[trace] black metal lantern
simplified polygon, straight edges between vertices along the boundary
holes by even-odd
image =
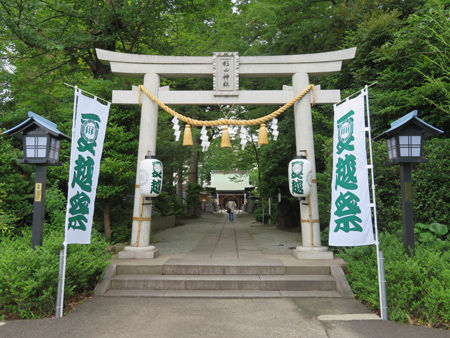
[[[423,156],[423,139],[426,137],[441,134],[443,131],[430,125],[417,117],[418,111],[415,110],[391,123],[391,128],[375,138],[374,141],[384,137],[386,140],[388,155],[388,161],[385,163],[391,165],[400,164],[401,170],[402,211],[404,245],[406,252],[411,256],[414,252],[414,225],[412,195],[412,183],[411,172],[413,163],[428,162]]]
[[[375,138],[374,140],[385,138],[388,152],[388,159],[387,164],[414,163],[426,162],[427,160],[423,158],[423,139],[428,136],[437,135],[444,132],[434,127],[417,117],[418,111],[414,110],[401,118],[391,123],[391,128]]]
[[[70,140],[70,138],[59,131],[56,124],[32,112],[28,112],[29,118],[18,125],[4,132],[4,134],[12,136],[18,134],[23,134],[23,143],[24,159],[20,162],[36,165],[35,188],[32,236],[32,245],[33,249],[37,245],[42,245],[43,233],[43,224],[45,212],[45,200],[46,178],[47,165],[59,165],[60,143],[62,139]]]
[[[56,124],[32,112],[28,112],[29,118],[18,125],[4,132],[4,134],[12,136],[18,134],[23,134],[23,146],[24,156],[23,163],[34,164],[58,165],[60,149],[60,140],[65,139],[70,140],[70,138],[59,131]]]

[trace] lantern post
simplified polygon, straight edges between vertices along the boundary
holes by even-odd
[[[441,134],[443,131],[434,127],[417,117],[419,111],[415,110],[397,120],[391,123],[391,128],[373,139],[376,140],[382,138],[386,139],[388,158],[387,165],[391,165],[400,164],[400,169],[402,204],[403,238],[405,250],[409,256],[413,256],[415,248],[414,241],[413,191],[412,190],[412,165],[415,163],[427,162],[428,160],[423,157],[423,139],[426,137]]]
[[[29,118],[16,126],[4,132],[4,134],[12,136],[18,134],[22,134],[23,138],[23,143],[24,159],[20,160],[21,163],[36,165],[35,184],[33,209],[32,240],[31,244],[33,249],[37,246],[41,246],[43,241],[43,228],[45,212],[45,196],[47,168],[48,165],[59,165],[60,143],[62,139],[70,140],[70,138],[59,131],[56,124],[30,111],[28,115]]]

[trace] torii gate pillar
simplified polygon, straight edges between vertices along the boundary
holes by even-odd
[[[156,143],[158,116],[158,105],[151,100],[146,95],[142,95],[142,103],[140,123],[138,158],[138,167],[146,155],[156,156]],[[148,204],[141,206],[141,196],[139,186],[139,175],[136,175],[136,182],[133,215],[133,222],[131,242],[132,246],[144,247],[149,246],[150,236],[150,226],[148,225],[151,221],[152,205]],[[144,75],[144,86],[157,96],[160,84],[160,78],[158,74],[150,73]],[[139,223],[140,225],[139,244],[138,241],[138,233]],[[141,207],[142,209],[142,217],[141,214]]]
[[[339,72],[343,61],[353,59],[356,52],[356,47],[344,50],[312,54],[269,56],[240,56],[236,53],[214,53],[214,57],[140,55],[120,53],[96,49],[98,59],[109,62],[113,73],[126,76],[144,77],[144,87],[161,101],[168,105],[209,105],[224,104],[247,105],[282,105],[291,100],[309,85],[309,76],[329,75]],[[305,151],[312,165],[312,185],[311,194],[308,200],[300,202],[302,237],[302,245],[297,247],[293,254],[298,258],[307,259],[325,259],[332,258],[332,253],[327,251],[327,247],[321,247],[315,160],[311,111],[312,93],[310,92],[294,105],[296,144],[297,155]],[[151,221],[151,205],[146,204],[141,207],[141,196],[139,186],[139,166],[136,181],[131,245],[119,254],[119,258],[155,258],[158,254],[157,249],[149,245]],[[141,121],[138,156],[138,166],[147,154],[156,155],[156,136],[158,107],[146,95],[142,95]],[[160,87],[160,77],[213,77],[214,91],[172,91],[167,87]],[[292,77],[292,87],[284,85],[282,90],[238,90],[239,77],[263,77]],[[113,90],[112,104],[139,104],[139,91],[135,87],[132,91]],[[340,90],[321,90],[320,86],[315,86],[315,104],[328,104],[340,102]]]
[[[295,135],[296,141],[296,152],[298,156],[305,152],[307,157],[311,164],[312,174],[312,182],[310,195],[307,200],[299,202],[300,206],[302,245],[297,247],[293,252],[294,256],[300,259],[333,259],[333,253],[329,251],[327,247],[321,246],[320,235],[320,226],[317,187],[317,182],[315,160],[311,107],[310,100],[303,99],[296,102],[294,106]],[[299,92],[309,85],[309,77],[307,73],[295,73],[292,77],[292,84],[295,92]]]

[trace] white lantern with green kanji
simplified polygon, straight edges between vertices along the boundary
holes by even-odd
[[[312,176],[312,172],[311,165],[310,161],[300,158],[292,160],[289,164],[289,168],[288,172],[289,178],[289,187],[291,195],[298,198],[307,197],[309,196],[311,188]]]
[[[141,194],[146,197],[157,197],[161,192],[162,186],[163,170],[163,166],[160,160],[154,159],[144,159],[140,164],[140,186]]]

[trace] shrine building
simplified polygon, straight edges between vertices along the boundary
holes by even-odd
[[[255,187],[249,183],[249,171],[229,171],[213,170],[211,173],[211,184],[206,187],[209,192],[215,199],[219,209],[226,209],[226,205],[230,200],[234,200],[237,206],[237,208],[242,210],[243,206],[247,201],[248,195]]]

